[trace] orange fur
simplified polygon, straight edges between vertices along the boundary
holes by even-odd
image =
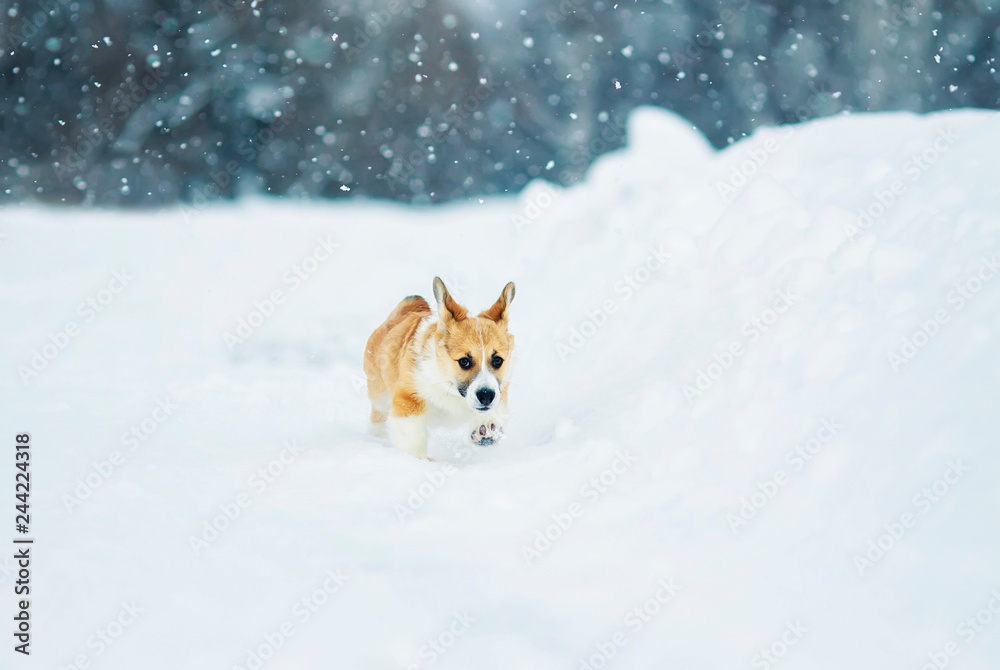
[[[399,303],[383,324],[373,332],[367,343],[364,359],[364,370],[367,377],[368,395],[374,405],[383,394],[390,394],[391,406],[401,412],[400,417],[423,413],[423,409],[413,384],[414,359],[409,355],[411,342],[422,319],[432,314],[429,304],[420,296],[411,296]],[[372,408],[372,423],[383,423],[387,415]]]

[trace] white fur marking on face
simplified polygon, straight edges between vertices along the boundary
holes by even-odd
[[[495,375],[487,369],[485,364],[470,384],[467,392],[466,399],[470,408],[478,412],[480,404],[478,398],[476,398],[476,391],[485,388],[493,390],[495,395],[492,405],[499,403],[500,385]]]

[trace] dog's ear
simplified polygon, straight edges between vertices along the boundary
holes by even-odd
[[[508,308],[515,294],[515,286],[513,282],[509,282],[504,288],[500,296],[491,308],[481,313],[479,316],[489,319],[499,324],[505,325],[507,320],[507,314]]]
[[[450,320],[455,321],[461,321],[465,319],[467,315],[467,310],[456,302],[453,299],[442,281],[439,277],[435,277],[433,283],[433,291],[438,307],[438,311],[442,322],[445,323]]]

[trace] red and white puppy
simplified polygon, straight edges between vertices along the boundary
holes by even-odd
[[[478,445],[491,445],[502,436],[502,426],[507,414],[506,405],[514,337],[507,332],[508,308],[515,294],[514,283],[508,283],[494,305],[477,316],[470,316],[465,308],[454,301],[441,279],[436,277],[432,286],[438,307],[436,315],[421,296],[411,296],[403,300],[369,338],[364,357],[364,366],[371,405],[371,433],[384,437],[386,430],[395,447],[420,458],[427,458],[428,422],[446,424],[465,423],[472,442]]]

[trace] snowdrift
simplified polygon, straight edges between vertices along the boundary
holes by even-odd
[[[972,110],[933,115],[871,114],[763,130],[717,154],[680,118],[643,108],[630,118],[628,148],[599,159],[581,184],[563,190],[537,181],[516,198],[431,208],[251,200],[237,206],[176,209],[146,214],[23,207],[1,213],[0,270],[3,436],[29,431],[33,440],[33,660],[39,667],[365,669],[784,668],[991,668],[1000,654],[1000,459],[997,455],[1000,300],[998,169],[1000,114]],[[366,337],[402,296],[429,291],[435,273],[472,309],[488,306],[508,279],[518,284],[510,322],[518,341],[507,439],[491,449],[469,449],[460,431],[431,434],[432,463],[419,462],[369,437],[360,357]],[[4,593],[16,578],[10,558],[0,562]],[[10,451],[0,466],[3,482],[14,481]]]

